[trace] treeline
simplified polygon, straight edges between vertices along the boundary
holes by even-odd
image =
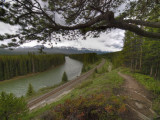
[[[154,77],[156,79],[160,79],[160,37],[159,39],[147,38],[142,37],[128,31],[125,34],[124,44],[124,48],[123,49],[122,54],[124,57],[124,64],[129,67],[134,71],[137,71],[144,74],[149,75],[152,77]],[[151,14],[147,17],[141,18],[144,19],[155,22],[159,22],[160,18],[159,19],[159,14],[158,12],[154,12],[154,10],[151,10],[150,12]],[[140,26],[143,30],[144,29],[149,32],[153,32],[160,33],[160,28],[155,28]]]
[[[35,73],[44,71],[52,67],[53,66],[57,66],[65,62],[65,56],[63,55],[37,55],[29,53],[28,55],[12,55],[14,56],[8,55],[4,55],[0,56],[0,81],[1,81],[13,78],[13,77],[25,75],[32,73]]]
[[[111,60],[115,67],[124,66],[128,67],[134,72],[138,72],[143,74],[148,75],[155,78],[160,80],[160,41],[155,40],[150,38],[144,38],[128,31],[125,34],[124,45],[123,50],[119,52],[111,53],[109,53],[105,55],[107,58]]]
[[[91,64],[96,62],[98,59],[98,55],[95,53],[85,53],[81,54],[73,54],[68,57],[70,57],[74,59],[76,59],[84,63],[85,64],[91,63]]]
[[[100,55],[103,57],[107,59],[108,61],[109,59],[111,63],[112,62],[113,65],[112,68],[116,68],[122,66],[123,64],[123,57],[121,53],[123,52],[119,51],[117,52],[112,52]]]
[[[114,53],[110,56],[112,56],[112,61],[114,61],[114,64],[119,65],[124,65],[132,69],[133,73],[134,71],[142,73],[146,75],[150,75],[150,76],[160,80],[160,38],[158,39],[149,38],[145,38],[141,36],[139,36],[134,33],[127,31],[126,30],[124,41],[124,45],[123,50],[116,55],[116,53]],[[158,12],[149,11],[152,13],[147,17],[142,18],[140,19],[150,20],[148,21],[158,22],[160,21],[159,14]],[[160,33],[160,28],[154,28],[141,26],[139,27],[149,32],[153,32]]]
[[[155,78],[156,79],[160,79],[160,41],[159,41],[152,39],[147,38],[143,38],[134,34],[130,32],[126,32],[124,46],[122,53],[124,58],[124,64],[128,67],[129,67],[134,71],[138,71],[144,74],[149,75]]]

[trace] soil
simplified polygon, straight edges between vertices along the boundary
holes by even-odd
[[[152,94],[148,91],[140,84],[133,78],[131,76],[123,74],[119,72],[118,74],[122,77],[123,77],[125,81],[120,90],[119,90],[117,95],[124,96],[126,98],[125,102],[128,109],[128,112],[126,116],[123,117],[127,120],[152,120],[156,115],[156,114],[152,109],[152,103],[151,99],[153,98]]]

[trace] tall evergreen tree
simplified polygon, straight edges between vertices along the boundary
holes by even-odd
[[[68,78],[66,72],[64,72],[62,78],[62,82],[67,82],[68,80]]]
[[[0,119],[3,120],[20,120],[23,116],[27,114],[28,111],[27,104],[25,101],[25,99],[23,97],[19,98],[16,97],[12,94],[7,94],[4,92],[3,91],[0,95]]]
[[[31,83],[30,85],[29,83],[28,88],[26,95],[29,96],[33,95],[35,92],[33,87]]]
[[[64,63],[65,59],[64,55],[35,55],[30,53],[27,55],[14,55],[10,56],[6,55],[1,55],[0,58],[0,81],[13,78],[14,77],[22,75],[26,75],[32,73],[41,72],[46,70],[52,67],[53,66],[57,66],[63,63]]]
[[[38,40],[38,42],[43,41],[45,44],[48,40],[49,42],[53,39],[60,41],[61,36],[56,34],[61,34],[66,38],[70,39],[74,39],[80,35],[78,34],[89,36],[97,36],[98,33],[104,32],[108,29],[114,29],[116,28],[124,30],[128,30],[136,34],[141,36],[159,39],[160,37],[160,33],[155,31],[147,31],[144,27],[144,29],[138,26],[144,26],[154,28],[160,28],[159,21],[155,21],[151,19],[147,19],[151,14],[158,13],[157,16],[159,16],[159,12],[160,8],[159,0],[134,0],[130,1],[124,0],[75,0],[77,1],[71,0],[40,0],[42,1],[36,0],[15,0],[13,3],[9,5],[10,1],[2,2],[1,0],[0,3],[4,5],[0,7],[0,21],[14,25],[18,25],[20,26],[18,30],[17,34],[12,35],[8,34],[2,35],[1,34],[0,39],[20,38],[20,41],[13,39],[12,43],[8,44],[8,47],[15,46],[22,44],[27,41]],[[62,17],[65,24],[57,21],[55,13],[59,14]],[[116,14],[119,13],[119,8],[123,5],[125,5],[125,10],[120,14]],[[65,37],[65,35],[69,35],[69,37]]]

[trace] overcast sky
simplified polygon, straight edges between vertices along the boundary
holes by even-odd
[[[81,48],[94,49],[98,50],[114,52],[115,51],[119,51],[121,50],[123,46],[123,42],[124,34],[125,31],[119,29],[115,29],[110,32],[106,34],[107,33],[103,33],[97,38],[87,38],[86,40],[82,40],[80,39],[71,41],[63,40],[61,41],[63,42],[58,42],[56,45],[54,41],[53,42],[53,47],[63,47],[61,46],[70,47],[75,47],[81,49]],[[14,27],[4,23],[0,22],[0,34],[9,33],[15,33],[15,32],[18,28],[18,26],[14,26]],[[32,42],[23,44],[22,46],[24,47],[28,46],[32,47],[33,46],[38,45],[40,44],[34,41]],[[0,41],[0,44],[5,44],[8,42],[6,41]],[[124,5],[122,5],[121,7],[120,5],[120,10],[124,9]],[[49,47],[51,47],[47,44],[44,46]],[[62,19],[58,18],[59,20],[57,21],[60,21]],[[62,23],[64,21],[61,21],[61,22]]]
[[[106,34],[107,33],[103,33],[97,38],[87,38],[86,40],[82,40],[80,39],[71,41],[63,40],[62,41],[57,43],[56,45],[54,41],[53,42],[53,46],[56,47],[60,47],[64,46],[69,47],[75,47],[81,49],[81,48],[94,49],[105,51],[120,51],[122,49],[123,45],[124,32],[123,30],[115,29],[110,32]],[[1,23],[0,24],[0,34],[9,33],[15,33],[15,29],[17,29],[17,25],[16,27],[13,27],[7,24]],[[24,44],[23,47],[29,46],[31,47],[36,45],[40,45],[40,44],[34,41],[33,42],[27,43]],[[2,42],[0,42],[1,45],[1,43],[5,44],[8,42],[4,41]],[[49,47],[51,47],[47,44],[44,46]]]

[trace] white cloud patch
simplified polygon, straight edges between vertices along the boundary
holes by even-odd
[[[18,26],[12,26],[8,24],[6,24],[2,22],[0,22],[0,34],[5,34],[6,33],[11,34],[15,34],[18,29]]]
[[[105,51],[109,51],[111,52],[115,51],[119,51],[121,50],[123,46],[123,42],[124,34],[125,31],[118,29],[114,29],[116,30],[113,30],[109,33],[108,34],[104,33],[101,34],[100,37],[96,38],[88,38],[85,40],[71,40],[73,41],[62,40],[62,42],[58,42],[56,45],[54,41],[53,43],[53,47],[64,47],[62,46],[69,47],[73,47],[81,49],[81,48],[94,49]],[[7,24],[0,22],[0,34],[8,33],[12,34],[16,33],[16,31],[18,28],[18,26],[14,26],[14,27],[8,24]],[[63,19],[59,14],[55,13],[56,19],[55,19],[57,23],[64,25],[65,25],[65,23]],[[24,47],[28,46],[32,47],[36,45],[41,45],[41,43],[37,43],[36,41],[31,41],[33,42],[26,43],[21,46]],[[125,5],[128,3],[124,3],[126,4],[123,4],[118,8],[119,12],[115,13],[115,16],[119,15],[125,9]],[[7,41],[0,41],[0,44],[7,44]],[[47,7],[47,3],[43,2],[41,2],[41,5],[44,6],[46,5]],[[44,46],[50,47],[47,42],[47,44]],[[10,0],[6,0],[8,1]]]
[[[58,42],[56,45],[53,41],[53,47],[74,47],[80,49],[82,48],[93,49],[104,51],[111,51],[109,52],[120,51],[122,49],[123,45],[124,31],[119,29],[114,29],[116,30],[113,30],[109,33],[108,34],[104,33],[101,34],[99,38],[88,38],[85,40],[71,40],[73,41],[63,40],[62,42]],[[33,46],[37,45],[37,42],[36,41],[32,41],[34,42],[24,44],[23,46],[22,44],[23,47],[28,46]],[[45,46],[50,47],[47,43]],[[38,45],[40,44],[39,42]]]
[[[62,42],[58,42],[56,45],[54,41],[53,43],[53,47],[63,47],[61,46],[69,47],[73,47],[81,49],[82,48],[93,49],[105,51],[112,51],[110,52],[116,51],[120,51],[122,49],[123,45],[124,31],[119,29],[115,29],[110,32],[106,34],[107,33],[103,33],[97,38],[88,38],[85,40],[71,40],[73,41],[62,40]],[[0,22],[0,34],[9,33],[16,33],[16,31],[18,28],[18,26],[14,26],[14,27],[8,24],[7,24]],[[23,45],[22,45],[23,47],[28,46],[32,47],[33,46],[42,44],[35,41],[32,42],[26,43]],[[6,41],[0,41],[0,44],[5,44],[8,42]],[[46,45],[47,47],[51,47],[47,44]]]

